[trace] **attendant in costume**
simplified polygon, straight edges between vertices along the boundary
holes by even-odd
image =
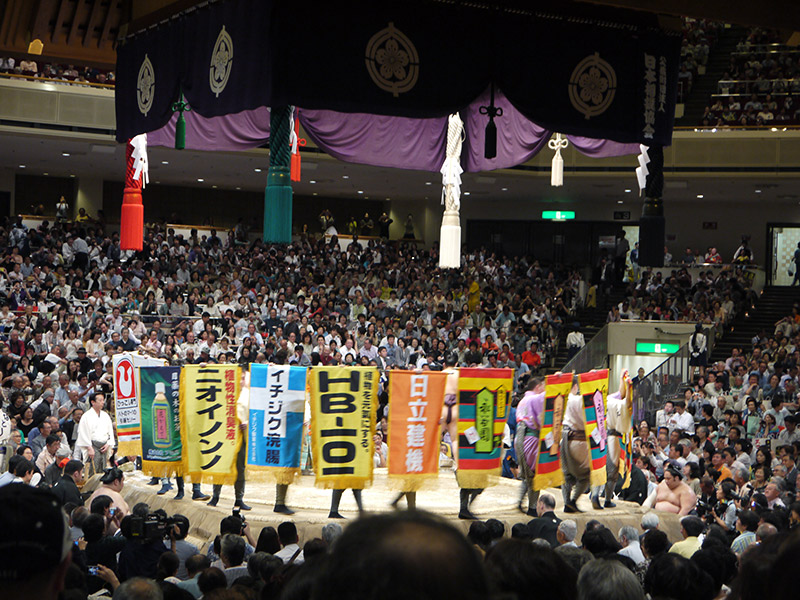
[[[85,412],[78,426],[78,435],[75,443],[76,452],[80,451],[81,459],[84,463],[91,462],[95,473],[103,472],[107,466],[116,446],[112,421],[108,413],[103,410],[105,403],[105,393],[99,392],[92,395],[90,402],[90,409]]]
[[[544,411],[545,397],[545,380],[540,377],[532,377],[527,386],[526,392],[516,408],[517,429],[514,443],[522,481],[521,497],[518,506],[520,511],[525,512],[530,516],[537,516],[537,504],[539,492],[533,490],[533,483],[538,455],[539,439],[541,424],[541,418]],[[527,512],[522,504],[527,494],[528,500]]]
[[[450,445],[451,450],[451,454],[454,458],[454,469],[457,469],[456,455],[455,451],[458,439],[458,405],[457,401],[458,395],[458,371],[456,368],[457,360],[457,355],[452,352],[446,355],[444,372],[448,373],[445,389],[445,395],[440,422],[442,429],[442,434],[444,441]]]
[[[236,464],[237,476],[234,484],[235,500],[234,507],[247,511],[252,509],[244,501],[246,468],[247,444],[247,427],[249,420],[249,371],[242,374],[242,384],[239,396],[237,402],[237,419],[239,423],[240,434],[242,439],[236,459]],[[213,484],[212,499],[208,502],[208,506],[217,506],[222,485]]]
[[[579,392],[578,378],[574,375],[573,384],[564,411],[561,453],[564,482],[562,486],[562,491],[564,502],[564,512],[569,513],[583,512],[577,508],[577,500],[589,488],[590,482],[591,467],[588,442],[586,436],[583,412],[583,399]]]
[[[592,502],[595,509],[609,508],[617,506],[613,503],[613,495],[620,473],[621,448],[624,443],[624,438],[631,428],[631,416],[627,401],[628,383],[628,371],[624,370],[621,377],[619,391],[608,395],[607,400],[606,422],[607,438],[607,449],[606,466],[607,480],[605,486],[605,501],[603,506],[599,504],[600,487],[593,489]]]

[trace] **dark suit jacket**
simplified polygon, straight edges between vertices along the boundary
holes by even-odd
[[[84,505],[84,501],[74,480],[71,476],[64,475],[61,478],[51,490],[61,502],[62,506],[68,503],[74,503],[80,506]]]
[[[550,544],[552,548],[557,548],[558,544],[556,533],[561,519],[558,518],[553,511],[549,511],[538,517],[532,520],[528,523],[528,527],[534,539],[540,538],[545,540]]]
[[[632,466],[631,475],[630,473],[631,481],[629,488],[622,489],[623,479],[620,479],[617,488],[622,500],[638,503],[641,506],[647,497],[648,483],[647,479],[643,472],[637,466]]]

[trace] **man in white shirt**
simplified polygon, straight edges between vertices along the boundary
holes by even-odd
[[[296,526],[293,522],[288,521],[281,523],[278,527],[278,534],[280,542],[283,548],[274,555],[284,561],[284,564],[302,564],[304,561],[303,551],[298,544],[298,536]]]
[[[694,419],[691,414],[686,411],[686,405],[684,401],[680,400],[675,403],[675,413],[669,422],[670,432],[674,430],[678,430],[690,435],[694,434],[695,428]]]
[[[631,526],[624,526],[619,531],[618,535],[620,544],[624,547],[617,553],[631,559],[637,566],[645,562],[645,558],[641,550],[637,530]]]
[[[105,396],[102,392],[94,393],[90,401],[90,407],[82,417],[78,427],[78,436],[76,442],[76,450],[81,451],[81,458],[82,462],[93,461],[96,472],[101,472],[106,468],[108,460],[111,456],[116,445],[112,421],[108,413],[103,410],[105,403]]]

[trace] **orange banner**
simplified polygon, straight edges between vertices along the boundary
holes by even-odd
[[[442,410],[447,373],[430,371],[420,372],[398,371],[390,371],[389,376],[390,393],[388,430],[389,440],[388,477],[404,491],[417,491],[424,481],[438,476],[440,429],[439,422]]]

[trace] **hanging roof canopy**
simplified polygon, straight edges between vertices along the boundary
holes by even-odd
[[[680,37],[658,29],[656,17],[630,11],[615,11],[613,21],[593,6],[588,13],[546,14],[481,5],[427,0],[379,3],[343,0],[277,2],[273,0],[222,0],[195,9],[127,39],[118,47],[117,136],[120,141],[167,126],[174,112],[173,105],[183,93],[197,119],[232,118],[243,112],[289,104],[307,110],[401,118],[445,120],[448,114],[489,106],[494,89],[496,106],[505,102],[514,114],[544,130],[624,144],[670,144],[679,68]],[[508,122],[500,115],[495,121],[501,139]]]

